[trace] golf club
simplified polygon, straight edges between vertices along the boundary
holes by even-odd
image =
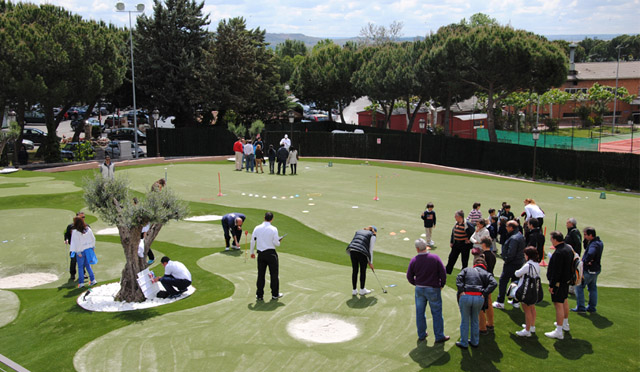
[[[247,261],[248,243],[248,230],[245,230],[245,246],[244,263],[248,262]]]
[[[378,282],[381,287],[383,293],[387,293],[387,291],[381,283],[371,263],[369,263],[369,265],[372,271]]]

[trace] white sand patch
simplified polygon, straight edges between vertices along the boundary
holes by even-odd
[[[119,235],[119,231],[117,227],[111,227],[109,228],[105,228],[100,230],[95,233],[98,235]]]
[[[78,297],[77,302],[80,306],[86,310],[100,312],[119,312],[150,308],[172,303],[179,300],[187,297],[194,293],[196,289],[192,286],[189,286],[188,290],[178,297],[171,299],[167,298],[165,299],[157,298],[149,299],[140,303],[116,302],[114,298],[120,289],[120,283],[112,283],[91,288],[84,292]]]
[[[16,172],[20,169],[12,168],[7,167],[0,170],[0,174],[7,174]]]
[[[334,343],[345,342],[353,339],[358,336],[358,329],[356,325],[347,321],[340,319],[335,316],[330,314],[314,313],[302,316],[294,319],[287,324],[287,332],[293,337],[300,340],[316,343]]]
[[[0,278],[0,289],[30,288],[54,282],[58,280],[58,276],[54,274],[48,273],[25,273],[16,275],[3,278]]]
[[[309,211],[307,210],[303,210],[302,213],[309,213]]]
[[[185,221],[199,222],[208,221],[218,221],[222,219],[222,216],[216,215],[205,215],[201,216],[197,216],[186,218]]]

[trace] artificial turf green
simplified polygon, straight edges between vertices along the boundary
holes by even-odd
[[[429,351],[425,344],[417,344],[414,349],[401,351],[414,361],[417,369],[424,367],[429,370],[504,371],[537,371],[544,367],[562,370],[598,371],[602,370],[629,371],[639,370],[640,326],[638,311],[640,307],[640,290],[600,287],[598,313],[581,315],[570,314],[571,331],[562,342],[546,338],[543,333],[553,328],[554,312],[548,297],[538,307],[537,336],[522,340],[513,334],[524,320],[522,310],[496,310],[496,333],[481,337],[481,348],[464,351],[453,348],[433,363],[427,357]],[[197,249],[156,241],[153,248],[172,256],[178,256],[199,279],[196,294],[173,304],[151,309],[122,313],[92,313],[80,309],[75,301],[81,290],[65,286],[54,289],[13,290],[21,300],[18,318],[0,329],[0,349],[3,354],[33,371],[73,371],[73,357],[79,348],[102,335],[119,328],[164,314],[183,310],[229,297],[233,292],[233,284],[226,280],[199,267],[196,263],[199,259],[221,249]],[[282,252],[347,266],[348,260],[344,252],[345,243],[327,236],[302,224],[290,217],[278,213],[276,223],[280,231],[295,231],[282,246]],[[0,197],[0,209],[35,208],[53,208],[77,211],[84,207],[81,191],[65,194]],[[405,258],[376,252],[376,268],[404,272],[409,261]],[[190,201],[192,214],[224,214],[230,207]],[[55,179],[72,181],[80,188],[82,176],[91,175],[90,171],[53,174]],[[261,221],[263,210],[242,208],[252,222]],[[452,336],[452,343],[457,337],[457,324],[445,324],[446,333]],[[117,243],[119,238],[100,236],[97,240]],[[449,276],[447,286],[454,288],[455,276]],[[571,297],[570,305],[575,307],[575,300]],[[20,172],[23,178],[30,173]]]

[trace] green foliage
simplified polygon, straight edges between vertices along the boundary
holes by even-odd
[[[286,56],[292,58],[299,55],[302,56],[306,56],[308,52],[308,49],[303,41],[286,39],[285,42],[278,44],[275,48],[275,52],[276,56],[281,58]]]
[[[547,126],[548,130],[548,131],[553,132],[557,131],[559,127],[559,119],[551,118],[545,118],[544,120],[544,124]]]
[[[246,135],[247,129],[242,123],[237,123],[238,119],[237,114],[232,110],[228,110],[224,115],[223,120],[227,125],[228,130],[232,133],[237,137],[243,137]]]
[[[45,140],[45,142],[40,148],[38,152],[40,153],[45,162],[50,163],[56,163],[61,161],[60,148],[60,143],[57,137],[48,134]]]
[[[196,109],[207,102],[206,98],[209,90],[216,86],[215,79],[212,80],[210,48],[212,36],[207,29],[209,22],[208,15],[203,15],[204,1],[198,2],[191,0],[154,1],[153,18],[143,14],[137,18],[135,41],[135,58],[136,84],[143,93],[139,96],[140,102],[152,105],[165,115],[176,116],[175,123],[177,127],[196,125]]]
[[[95,155],[95,153],[89,141],[83,141],[78,144],[75,148],[73,152],[74,152],[74,161],[83,161],[93,159]]]
[[[265,126],[264,122],[260,120],[254,120],[256,121],[252,122],[250,127],[248,131],[249,133],[252,137],[260,133],[264,130]]]
[[[581,104],[576,107],[575,107],[574,111],[578,116],[581,122],[583,128],[588,128],[591,126],[591,122],[589,120],[592,111],[590,106],[589,106],[585,104]]]
[[[219,21],[210,52],[211,56],[211,73],[207,88],[210,92],[210,100],[212,106],[216,107],[223,117],[225,112],[233,109],[243,121],[247,122],[257,119],[275,117],[286,108],[286,98],[281,83],[275,56],[265,43],[265,31],[259,28],[251,30],[247,29],[246,22],[242,17]]]
[[[15,122],[10,122],[9,127],[5,130],[0,130],[0,154],[2,154],[5,147],[8,142],[17,139],[21,131],[20,126]]]
[[[185,202],[179,200],[176,194],[166,187],[159,191],[150,190],[135,204],[129,190],[129,181],[123,177],[117,177],[113,180],[104,178],[98,173],[94,177],[88,177],[84,179],[84,200],[89,209],[110,225],[132,227],[145,225],[149,223],[165,224],[171,220],[180,220],[188,214],[189,210]]]

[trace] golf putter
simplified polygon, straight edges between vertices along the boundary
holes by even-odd
[[[381,283],[374,269],[373,268],[372,264],[369,261],[369,265],[372,271],[378,282],[381,287],[383,293],[387,293],[387,291]]]
[[[248,262],[247,261],[248,243],[248,230],[245,230],[245,246],[244,263]]]

